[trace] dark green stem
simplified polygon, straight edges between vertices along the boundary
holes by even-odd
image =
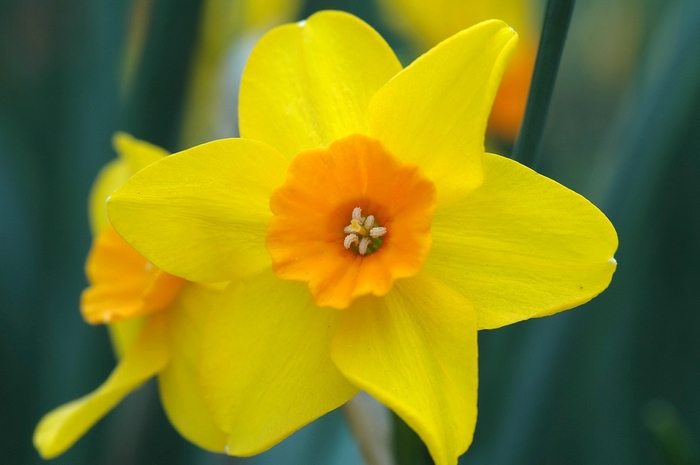
[[[402,419],[392,412],[393,417],[394,435],[394,441],[396,465],[425,465],[432,464],[426,447],[420,438]]]
[[[195,49],[203,0],[153,0],[153,7],[149,27],[149,33],[133,90],[125,109],[122,128],[136,137],[173,151],[181,149],[178,145],[184,99],[190,73],[190,67]]]
[[[571,0],[549,0],[545,16],[542,33],[523,123],[515,146],[512,153],[512,158],[532,168],[538,161],[541,142],[544,133],[549,107],[560,62],[575,1]]]

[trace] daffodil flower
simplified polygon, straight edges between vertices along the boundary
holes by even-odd
[[[536,56],[538,37],[534,15],[540,3],[530,0],[435,0],[428,2],[421,0],[379,0],[390,24],[397,27],[403,34],[412,39],[418,49],[424,50],[435,45],[463,29],[488,19],[496,18],[505,21],[518,32],[521,40],[504,74],[490,115],[488,128],[490,132],[505,140],[514,140],[517,134],[523,117]]]
[[[243,76],[240,98],[241,138],[216,141],[174,154],[140,171],[108,200],[109,217],[119,233],[152,263],[168,272],[194,282],[230,281],[210,313],[202,342],[202,383],[205,400],[218,427],[228,434],[226,452],[243,457],[264,451],[298,429],[365,390],[400,415],[423,439],[437,465],[453,465],[471,443],[477,412],[477,331],[562,311],[588,301],[607,287],[615,268],[616,232],[605,216],[583,197],[509,159],[484,153],[484,132],[498,83],[516,41],[516,32],[500,21],[485,21],[444,41],[403,70],[388,44],[370,27],[352,15],[322,11],[304,22],[274,28],[255,46]]]
[[[104,168],[94,185],[90,203],[91,223],[95,238],[86,265],[86,272],[90,285],[82,294],[81,309],[84,319],[91,324],[109,323],[115,349],[120,361],[107,380],[92,393],[62,406],[47,414],[37,426],[33,442],[43,458],[52,458],[64,452],[125,396],[153,376],[158,375],[161,398],[169,419],[183,436],[202,447],[213,450],[221,450],[226,442],[226,435],[215,426],[208,413],[201,394],[198,375],[201,328],[218,291],[208,286],[191,283],[157,269],[120,237],[108,223],[104,202],[107,196],[140,169],[164,157],[166,152],[149,144],[136,140],[125,134],[118,134],[113,141],[120,157]]]

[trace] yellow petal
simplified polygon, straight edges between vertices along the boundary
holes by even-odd
[[[138,339],[139,334],[148,320],[148,316],[142,316],[112,323],[108,325],[110,338],[117,360],[121,360],[129,351]]]
[[[120,187],[136,172],[154,162],[159,160],[168,154],[164,149],[134,138],[126,133],[117,132],[113,138],[113,146],[120,158],[110,162],[101,170],[92,186],[89,198],[89,216],[93,238],[99,235],[109,224],[106,208],[106,200],[109,195]]]
[[[456,465],[458,456],[465,452],[471,442],[476,421],[477,407],[477,336],[475,314],[468,301],[452,289],[426,274],[421,274],[415,277],[397,281],[391,292],[383,298],[369,297],[359,298],[351,308],[345,310],[332,345],[332,358],[344,376],[359,388],[366,391],[392,409],[418,433],[427,446],[436,465]]]
[[[272,191],[284,182],[287,161],[275,150],[259,142],[241,139],[224,139],[201,145],[167,157],[137,173],[120,189],[111,196],[108,202],[109,217],[116,230],[138,251],[160,269],[191,281],[202,282],[224,281],[261,269],[271,263],[264,242],[271,213],[268,203]]]
[[[338,311],[316,307],[305,284],[283,281],[274,276],[270,269],[226,288],[210,316],[202,349],[202,371],[204,396],[218,426],[229,433],[228,454],[246,456],[262,452],[313,420],[341,405],[358,391],[344,379],[331,361],[329,346],[340,315]]]
[[[119,157],[109,163],[101,170],[92,186],[89,198],[89,218],[93,237],[97,237],[110,225],[106,208],[106,200],[109,195],[119,188],[135,173],[146,166],[166,156],[168,152],[163,149],[143,141],[136,139],[126,133],[118,132],[113,137],[113,146]],[[129,320],[113,323],[108,325],[111,341],[118,359],[122,359],[139,336],[146,318],[133,318]]]
[[[94,424],[115,406],[123,397],[160,371],[168,363],[168,349],[165,333],[164,320],[161,315],[154,315],[149,321],[138,341],[120,362],[110,376],[98,389],[83,397],[61,406],[44,416],[36,428],[33,440],[35,446],[43,458],[52,458],[62,453],[74,443]]]
[[[415,42],[420,50],[425,50],[460,31],[483,21],[496,18],[502,20],[515,29],[521,40],[505,72],[489,117],[488,130],[506,140],[513,140],[517,135],[524,111],[537,49],[538,32],[535,27],[536,22],[531,15],[539,12],[540,8],[533,0],[433,0],[429,2],[423,0],[380,0],[380,4],[384,7],[390,25],[395,26]]]
[[[404,33],[415,39],[423,47],[428,48],[468,27],[483,21],[496,18],[505,21],[517,31],[521,36],[530,37],[535,35],[532,19],[528,15],[536,10],[533,0],[432,0],[428,3],[424,0],[380,0],[379,4],[385,8],[391,25],[400,27]]]
[[[117,159],[111,161],[101,169],[93,185],[89,197],[89,217],[92,235],[96,237],[110,225],[107,215],[106,206],[106,200],[109,195],[117,189],[122,186],[131,175],[127,165],[122,159]]]
[[[576,193],[514,161],[488,153],[485,158],[485,182],[480,188],[456,204],[437,209],[433,221],[433,246],[423,269],[451,284],[472,302],[476,310],[479,329],[499,327],[533,317],[549,315],[587,302],[608,286],[616,266],[613,256],[617,247],[617,236],[609,220],[592,204]]]
[[[368,25],[352,15],[335,11],[326,11],[314,15],[305,21],[276,28],[263,37],[252,52],[242,78],[239,113],[241,137],[264,141],[290,158],[302,150],[324,146],[335,140],[353,133],[367,134],[369,127],[368,103],[372,95],[402,68],[387,43]]]
[[[126,162],[132,175],[144,168],[170,154],[169,152],[162,148],[144,141],[135,138],[127,133],[117,132],[113,138],[113,146],[120,158]]]
[[[382,141],[389,151],[405,162],[415,163],[422,167],[425,175],[436,184],[439,202],[451,201],[479,186],[483,178],[482,162],[484,151],[484,136],[488,117],[502,74],[517,40],[515,32],[504,23],[496,20],[481,23],[446,40],[419,58],[390,81],[377,92],[370,102],[371,135]]]
[[[159,375],[159,385],[162,403],[169,420],[182,436],[201,447],[221,454],[225,449],[227,435],[216,427],[205,405],[200,386],[200,359],[201,345],[204,323],[219,292],[202,285],[190,284],[183,288],[178,298],[168,310],[167,331],[171,349],[171,356],[169,364]]]
[[[266,26],[286,18],[292,18],[297,15],[301,5],[301,0],[267,0],[259,1],[244,1],[242,7],[244,11],[243,17],[245,22],[245,27],[249,29],[255,27]],[[229,3],[225,0],[217,0],[223,3]]]

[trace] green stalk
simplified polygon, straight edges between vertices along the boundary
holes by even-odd
[[[538,161],[541,143],[544,132],[551,99],[572,13],[574,8],[575,0],[549,0],[546,12],[530,90],[524,118],[517,141],[512,153],[512,158],[530,167],[534,166]]]
[[[428,450],[420,438],[402,419],[392,412],[394,432],[394,450],[397,465],[427,465],[432,463],[429,459]]]
[[[585,450],[591,463],[634,463],[640,451],[649,446],[635,430],[642,420],[626,412],[638,412],[643,393],[658,390],[648,373],[630,369],[630,361],[647,368],[640,360],[648,356],[635,353],[644,334],[640,328],[643,312],[658,308],[682,321],[680,301],[692,310],[692,301],[680,294],[670,303],[670,297],[658,290],[650,290],[649,269],[659,262],[654,257],[671,248],[668,244],[656,249],[649,247],[650,241],[659,241],[649,225],[658,217],[653,209],[662,204],[658,199],[667,188],[664,184],[671,166],[681,157],[691,159],[697,152],[697,123],[700,119],[700,62],[689,58],[700,54],[700,4],[695,0],[679,0],[670,7],[649,41],[648,50],[616,119],[612,121],[600,165],[592,171],[590,187],[582,192],[604,211],[615,225],[620,238],[619,266],[610,289],[587,305],[588,309],[574,310],[539,321],[533,320],[499,330],[521,337],[513,365],[521,367],[507,383],[509,392],[497,400],[505,412],[498,420],[501,426],[492,443],[501,445],[488,456],[487,462],[508,465],[534,463],[532,449],[552,445],[551,428],[544,427],[551,415],[558,415],[562,399],[576,399],[570,403],[572,418],[591,418],[585,410],[595,411],[595,427],[583,425],[577,430],[585,445],[573,450]],[[678,366],[663,370],[664,376],[682,376],[681,364],[685,359],[679,358]],[[658,413],[647,409],[644,420],[658,423]],[[484,337],[495,341],[499,333],[483,332]],[[669,336],[676,344],[683,336],[675,333]],[[674,444],[671,450],[688,449],[685,444]],[[630,379],[647,381],[646,385],[630,384]],[[662,452],[669,453],[669,444],[661,442]]]
[[[199,27],[203,0],[153,0],[149,29],[141,61],[136,72],[132,90],[122,118],[122,129],[139,138],[173,151],[181,149],[178,145],[184,100]]]

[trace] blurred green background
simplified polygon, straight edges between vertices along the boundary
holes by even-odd
[[[700,3],[696,0],[589,0],[576,5],[555,90],[538,170],[588,197],[610,217],[620,235],[619,266],[610,289],[586,306],[554,316],[480,334],[480,379],[479,420],[472,448],[459,460],[461,464],[700,464],[700,105]],[[115,366],[106,328],[85,325],[78,310],[79,296],[86,283],[82,269],[90,243],[86,198],[98,170],[113,157],[111,134],[120,129],[173,151],[201,140],[203,133],[187,133],[188,101],[205,3],[192,0],[0,0],[0,465],[43,463],[31,445],[32,428],[44,413],[97,387]],[[202,452],[181,439],[166,420],[153,381],[131,395],[54,464],[362,464],[362,458],[340,410],[329,414],[262,455],[244,460]],[[217,124],[209,137],[235,135],[236,76],[262,26],[230,35],[220,58]],[[291,19],[300,19],[320,9],[340,9],[357,14],[380,31],[406,63],[416,54],[372,0],[309,0],[290,10]],[[493,139],[488,144],[506,156],[512,144]],[[411,463],[427,465],[430,461],[419,454]]]

